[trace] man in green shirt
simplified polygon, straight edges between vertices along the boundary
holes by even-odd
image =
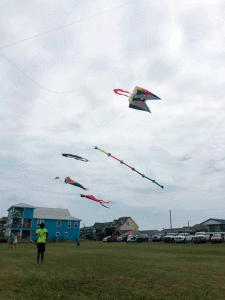
[[[37,264],[39,264],[39,259],[41,254],[41,263],[43,264],[45,248],[46,241],[48,236],[48,232],[47,229],[44,228],[44,223],[41,223],[40,225],[40,229],[36,230],[36,235],[38,236],[37,245]]]

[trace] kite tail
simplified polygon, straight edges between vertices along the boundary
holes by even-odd
[[[111,208],[104,205],[101,203],[100,202],[101,205],[109,209]]]
[[[118,94],[119,95],[124,95],[122,96],[130,97],[131,94],[127,91],[125,91],[121,89],[114,89],[114,93]],[[126,93],[130,94],[128,95],[124,94]]]

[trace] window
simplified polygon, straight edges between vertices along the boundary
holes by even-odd
[[[68,236],[68,232],[65,232],[65,236]]]
[[[60,227],[61,225],[61,220],[57,220],[57,227]]]
[[[129,226],[129,222],[126,222],[126,225]]]
[[[68,228],[71,228],[71,221],[68,221]]]
[[[74,223],[74,227],[77,228],[78,226],[78,222],[76,220]]]
[[[60,234],[60,232],[56,232],[56,236],[59,236]]]
[[[39,220],[41,219],[37,220],[37,226],[40,226],[41,223],[44,223],[44,220]]]

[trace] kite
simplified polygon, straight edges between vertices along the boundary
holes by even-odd
[[[88,160],[79,156],[71,154],[62,154],[62,156],[76,159],[82,161],[87,162]]]
[[[77,182],[73,180],[69,177],[66,177],[64,181],[66,185],[67,184],[70,184],[78,187],[85,190],[88,190],[88,188],[86,188]],[[54,178],[57,179],[59,179],[61,181],[59,177]]]
[[[102,203],[109,204],[110,202],[111,201],[105,202],[106,201],[96,199],[93,195],[86,195],[80,194],[81,197],[85,197],[91,200],[95,201],[99,203],[103,206],[107,208],[110,208],[106,206]]]
[[[139,172],[134,168],[128,165],[121,160],[120,160],[117,158],[113,156],[109,153],[106,152],[101,149],[100,150],[97,146],[94,148],[104,153],[108,156],[113,158],[120,162],[122,164],[123,164],[128,167],[133,171],[134,171],[140,175],[144,178],[145,178],[151,181],[163,189],[165,187],[161,185],[154,180],[149,178],[143,174]]]
[[[134,109],[146,111],[150,113],[151,113],[150,109],[149,108],[145,102],[147,101],[145,100],[161,100],[159,97],[144,89],[137,86],[136,86],[131,94],[127,91],[125,91],[121,89],[114,89],[114,92],[119,95],[122,95],[130,98],[128,99],[129,103],[129,107]],[[125,95],[128,94],[130,95]]]

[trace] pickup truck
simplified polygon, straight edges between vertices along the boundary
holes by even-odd
[[[169,233],[165,236],[164,237],[164,243],[166,243],[171,242],[171,243],[175,242],[175,236],[177,236],[177,234],[175,233]]]
[[[176,236],[174,237],[175,241],[175,243],[183,243],[192,242],[193,240],[193,235],[189,235],[189,233],[179,233],[178,236]]]
[[[193,238],[193,242],[196,243],[205,243],[210,240],[210,235],[205,232],[196,232],[194,237]]]

